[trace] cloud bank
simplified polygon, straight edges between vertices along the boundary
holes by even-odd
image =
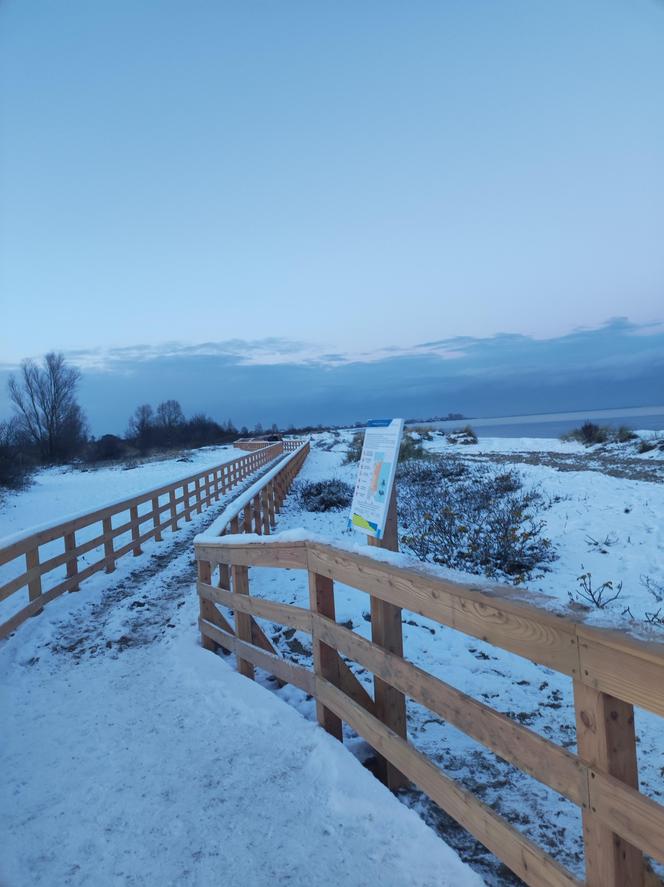
[[[664,402],[664,324],[635,325],[620,317],[595,329],[581,329],[557,338],[539,339],[508,333],[486,338],[461,337],[432,340],[407,349],[389,346],[378,351],[350,354],[324,352],[309,343],[278,338],[208,342],[195,345],[172,342],[156,347],[143,345],[69,352],[66,357],[82,369],[81,401],[95,434],[123,431],[136,404],[178,398],[187,414],[203,411],[222,421],[231,418],[237,425],[302,424],[350,423],[375,415],[402,415],[418,418],[458,411],[470,416],[500,416],[561,411],[657,405]],[[5,381],[13,367],[0,366],[0,414],[10,414]]]

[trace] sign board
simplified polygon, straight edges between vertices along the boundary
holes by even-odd
[[[348,526],[358,530],[380,540],[384,534],[391,494],[395,476],[404,424],[404,419],[381,419],[370,421],[367,425]]]

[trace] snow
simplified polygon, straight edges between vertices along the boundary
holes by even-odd
[[[199,648],[196,622],[198,611],[191,559],[191,539],[211,518],[204,513],[159,545],[153,543],[141,558],[120,560],[116,574],[94,576],[78,594],[63,596],[0,645],[3,724],[0,826],[3,836],[0,883],[17,887],[59,884],[245,884],[374,885],[426,887],[478,887],[482,882],[418,816],[392,796],[347,750],[268,689],[239,676],[225,660]],[[164,566],[148,555],[158,549]]]
[[[293,686],[279,689],[258,670],[258,686],[239,679],[224,663],[196,648],[196,606],[191,559],[193,540],[231,543],[239,537],[217,538],[210,522],[230,504],[228,498],[161,543],[148,543],[144,557],[120,561],[114,576],[96,575],[77,594],[58,599],[0,647],[0,662],[12,724],[2,763],[11,785],[11,865],[31,866],[24,883],[39,883],[33,873],[60,865],[51,883],[92,883],[98,856],[103,877],[141,884],[147,870],[160,881],[207,884],[221,873],[229,883],[262,883],[252,860],[267,838],[271,843],[270,864],[293,857],[306,866],[296,847],[307,846],[311,859],[331,844],[325,869],[346,885],[351,862],[367,882],[426,884],[428,875],[411,860],[418,882],[379,844],[377,866],[367,857],[371,839],[352,845],[352,834],[378,820],[361,768],[345,774],[326,750],[329,744],[353,768],[357,762],[314,727],[315,704]],[[591,450],[554,441],[481,439],[479,447],[442,445],[437,437],[426,447],[454,453],[471,467],[478,461],[495,462],[520,474],[527,486],[538,485],[548,506],[542,514],[559,559],[517,591],[522,596],[541,591],[537,604],[565,610],[583,572],[592,572],[593,580],[623,582],[622,598],[605,610],[571,611],[595,624],[630,628],[663,639],[664,634],[644,625],[644,614],[658,607],[642,578],[664,585],[664,485],[656,478],[607,475]],[[410,661],[570,750],[576,746],[571,682],[567,677],[404,610],[404,653]],[[496,757],[426,709],[408,701],[408,732],[414,745],[582,878],[581,814],[574,805]],[[244,541],[321,541],[400,565],[412,563],[407,556],[366,546],[362,535],[348,530],[346,512],[307,513],[291,495],[278,518],[278,536],[240,538]],[[664,799],[664,732],[662,719],[636,709],[641,791],[661,803]],[[401,796],[493,886],[506,883],[497,861],[449,825],[426,797],[413,790]],[[314,481],[337,477],[353,484],[357,466],[342,464],[349,432],[316,434],[299,478]],[[252,595],[308,607],[307,577],[303,571],[263,568],[249,571]],[[369,638],[368,595],[336,582],[337,619]],[[246,777],[250,799],[284,779],[288,795],[260,794],[261,828],[244,816],[235,777],[246,753],[251,761]],[[310,638],[258,620],[283,655],[311,667]],[[141,573],[154,551],[177,553],[175,565],[154,574]],[[416,568],[490,589],[489,580],[418,563]],[[286,724],[290,746],[299,750],[270,769],[273,749],[284,749],[275,721]],[[345,744],[361,761],[371,755],[366,745],[346,728]],[[291,849],[289,834],[298,828],[291,798],[301,791],[304,824]],[[436,862],[436,879],[448,872],[452,884],[470,883],[453,874],[450,862]],[[290,883],[316,883],[309,869],[291,873]],[[413,839],[414,856],[424,865],[432,852]],[[372,781],[381,794],[380,814],[398,803]],[[147,637],[144,646],[122,648],[123,638]],[[231,798],[234,813],[217,816],[223,797]],[[44,861],[26,860],[26,849],[38,845]],[[352,665],[358,679],[371,689],[371,675]],[[162,611],[175,589],[178,609]],[[73,652],[62,652],[62,636],[72,638]],[[124,586],[132,591],[127,600],[112,597]],[[71,792],[57,771],[71,773]],[[319,819],[309,791],[324,808]],[[278,824],[277,815],[290,823],[287,835]],[[96,611],[109,601],[105,622]],[[150,629],[135,622],[143,612]],[[258,720],[249,723],[245,702]],[[82,867],[68,876],[65,865]],[[340,777],[334,788],[327,775]],[[662,462],[656,452],[649,466]]]
[[[241,457],[248,454],[231,446],[213,446],[190,451],[178,458],[169,458],[140,464],[133,468],[117,465],[101,468],[84,468],[58,467],[43,469],[36,473],[33,484],[19,494],[7,493],[0,501],[0,547],[9,544],[7,536],[13,540],[25,531],[31,531],[89,513],[94,510],[149,491]]]
[[[502,453],[525,452],[553,452],[573,454],[586,453],[586,448],[581,444],[575,441],[562,441],[557,438],[506,438],[478,436],[478,444],[452,444],[448,443],[444,434],[433,434],[433,441],[426,443],[427,448],[435,452],[456,452],[460,454],[469,453]]]
[[[636,634],[664,640],[664,632],[644,625],[643,614],[657,607],[639,578],[643,575],[664,584],[664,484],[609,476],[597,470],[560,471],[552,466],[500,462],[500,470],[511,468],[521,474],[527,486],[538,484],[549,507],[543,512],[547,534],[560,554],[549,571],[513,590],[519,597],[598,625],[628,628]],[[473,697],[513,717],[541,735],[574,751],[575,721],[571,681],[561,674],[404,610],[404,654],[408,660]],[[515,825],[581,877],[583,873],[580,811],[553,791],[500,760],[427,709],[408,700],[408,729],[410,740],[448,773],[495,807]],[[401,566],[413,563],[406,555],[367,547],[362,534],[347,530],[347,512],[305,513],[293,495],[279,517],[278,534],[260,541],[323,541]],[[660,802],[664,801],[664,726],[661,719],[637,708],[636,721],[641,791]],[[358,465],[343,465],[344,440],[327,435],[314,438],[312,450],[299,476],[303,482],[337,478],[353,484]],[[265,568],[250,570],[250,594],[307,608],[307,583],[294,571]],[[577,576],[589,570],[599,581],[623,579],[623,598],[605,611],[569,611],[569,591],[578,589]],[[364,637],[370,638],[369,599],[367,595],[338,581],[335,585],[336,617]],[[478,859],[474,845],[459,838],[454,849],[465,852],[490,884],[504,884],[498,864],[489,855]],[[493,586],[486,578],[418,563],[417,568],[490,591]],[[303,664],[311,663],[305,635],[289,640],[282,633],[277,643],[284,654]],[[404,799],[451,840],[433,804],[416,792]],[[279,691],[305,714],[312,717],[307,702],[290,690]],[[367,757],[367,747],[347,731],[345,741],[361,757]],[[612,542],[604,554],[586,540],[591,536],[603,542],[608,533]],[[371,675],[351,664],[359,680],[371,691]],[[468,458],[469,471],[475,463],[470,447],[458,446],[458,456]],[[513,452],[518,452],[522,441],[512,441]],[[224,537],[219,544],[233,544],[233,537]],[[511,449],[503,446],[497,456],[501,458]],[[635,621],[622,611],[629,605]],[[290,644],[299,639],[305,651]]]

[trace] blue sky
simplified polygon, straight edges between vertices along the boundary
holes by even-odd
[[[422,342],[463,338],[509,343],[509,335],[557,341],[584,327],[601,330],[609,319],[622,316],[638,327],[664,320],[664,4],[650,0],[542,3],[525,0],[393,3],[203,2],[4,0],[0,7],[0,278],[2,367],[52,349],[91,355],[140,346],[132,371],[144,373],[146,349],[158,360],[201,343],[254,342],[249,360],[270,367],[270,342],[288,342],[290,364],[304,368],[330,353],[364,366],[362,355],[417,353]],[[502,354],[516,373],[528,371],[523,351],[515,347]],[[449,380],[454,359],[435,356],[440,377]],[[169,396],[154,378],[151,400]]]

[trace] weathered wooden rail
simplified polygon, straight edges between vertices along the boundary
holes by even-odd
[[[27,590],[28,603],[0,624],[0,639],[12,632],[27,618],[40,612],[44,605],[66,591],[77,591],[80,583],[102,569],[112,572],[118,559],[131,551],[136,556],[141,555],[141,544],[153,537],[160,542],[163,529],[177,530],[179,520],[191,521],[192,512],[201,513],[202,509],[234,487],[247,477],[284,453],[284,445],[280,442],[264,446],[254,452],[136,496],[96,509],[92,512],[13,537],[0,548],[0,566],[24,559],[24,570],[0,586],[0,602]],[[58,540],[62,541],[62,552],[40,559],[40,549]],[[104,554],[81,569],[79,559],[96,550]],[[100,532],[85,540],[77,539],[77,533],[89,536],[89,528],[100,525]],[[118,548],[114,547],[115,539],[130,533],[130,540]],[[45,590],[42,580],[50,574],[55,583]],[[65,578],[58,581],[58,569],[61,576],[64,564]]]
[[[202,636],[205,647],[235,652],[240,673],[252,678],[256,666],[316,697],[319,723],[340,740],[344,721],[400,772],[452,816],[529,885],[555,887],[580,883],[565,867],[446,774],[408,741],[405,729],[396,724],[389,707],[374,701],[346,664],[343,655],[373,673],[375,686],[379,682],[423,705],[507,761],[579,806],[582,810],[586,884],[590,887],[630,887],[659,884],[644,854],[664,863],[664,808],[639,791],[633,705],[664,717],[664,644],[640,642],[624,634],[593,628],[518,599],[512,589],[458,584],[436,578],[416,568],[394,566],[371,557],[319,542],[244,539],[237,535],[215,538],[217,527],[196,539]],[[366,592],[374,600],[401,607],[562,673],[572,680],[576,715],[577,754],[571,752],[437,678],[380,644],[380,626],[372,624],[371,641],[335,621],[334,581]],[[309,609],[270,601],[249,595],[249,567],[273,567],[306,570],[309,578]],[[257,617],[311,634],[313,645],[313,671],[281,657],[259,627]],[[240,521],[237,514],[230,522],[231,532],[269,532],[271,513],[254,498]],[[234,611],[234,627],[220,611],[219,604]]]
[[[233,444],[236,448],[252,452],[263,448],[271,444],[267,441],[257,438],[240,438]],[[284,448],[284,452],[292,452],[298,448],[301,444],[303,440],[296,438],[284,438],[281,442]]]

